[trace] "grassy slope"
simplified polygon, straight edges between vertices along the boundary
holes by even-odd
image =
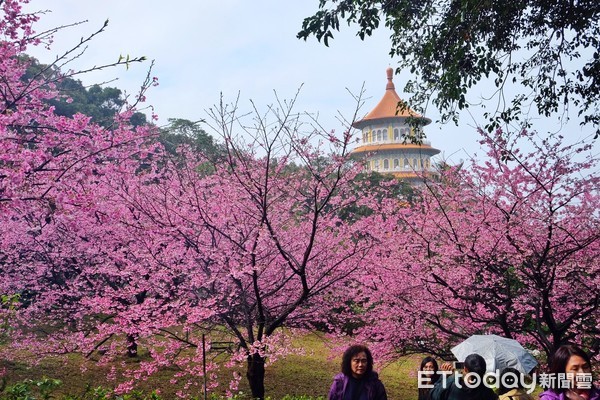
[[[305,355],[292,355],[277,361],[267,368],[265,381],[267,396],[274,400],[282,398],[286,394],[295,395],[326,396],[334,374],[338,372],[341,355],[339,351],[330,349],[328,343],[315,335],[307,335],[296,340],[296,345],[302,346],[306,351]],[[81,373],[79,367],[79,358],[73,356],[66,362],[54,360],[45,360],[33,368],[21,363],[7,363],[0,360],[0,369],[6,365],[9,384],[28,378],[38,378],[45,376],[61,379],[63,383],[63,391],[71,393],[82,393],[87,385],[95,386],[102,385],[111,386],[106,380],[106,369],[94,367],[88,369],[85,373]],[[375,365],[376,369],[385,385],[390,399],[416,399],[416,370],[420,357],[405,357],[387,366]],[[169,383],[169,377],[172,372],[162,371],[151,380],[140,385],[144,390],[149,390],[159,388],[165,399],[174,398],[175,386]],[[224,376],[217,393],[223,394],[228,384],[228,378]],[[241,382],[239,390],[245,393],[250,393],[245,378]]]

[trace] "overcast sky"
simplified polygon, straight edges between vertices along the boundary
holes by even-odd
[[[116,61],[119,55],[144,56],[156,62],[152,75],[158,77],[160,85],[149,92],[148,103],[154,105],[160,124],[165,124],[168,118],[207,119],[206,110],[218,102],[221,92],[226,101],[233,101],[240,92],[242,109],[250,111],[250,99],[260,106],[274,103],[274,89],[282,98],[292,98],[302,84],[296,111],[317,114],[326,129],[342,130],[335,117],[339,112],[351,119],[356,103],[348,91],[358,94],[364,83],[366,101],[360,116],[369,112],[384,94],[386,82],[386,67],[396,67],[396,61],[389,56],[389,33],[382,28],[372,37],[362,42],[352,29],[345,27],[327,47],[312,38],[307,41],[295,39],[303,19],[317,10],[318,0],[88,0],[32,0],[28,10],[51,10],[37,25],[37,30],[83,21],[88,22],[57,33],[50,51],[39,49],[29,52],[45,63],[100,27],[109,18],[108,30],[91,42],[86,53],[75,66],[80,68]],[[436,123],[437,113],[433,109],[425,115],[435,121],[425,129],[432,146],[440,149],[444,158],[456,162],[480,153],[473,118],[466,114],[462,116],[460,125]],[[128,68],[119,68],[81,78],[87,84],[119,78],[110,84],[132,93],[142,83],[150,62]],[[401,91],[409,75],[400,75],[394,77],[397,93],[403,98],[409,97]],[[587,136],[575,124],[578,136]]]

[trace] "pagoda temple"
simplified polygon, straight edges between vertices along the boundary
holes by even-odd
[[[424,141],[420,144],[411,143],[410,137],[421,137],[420,132],[415,131],[431,123],[430,119],[419,115],[406,107],[398,107],[403,103],[395,90],[393,79],[393,69],[388,67],[386,91],[379,103],[361,120],[355,122],[352,126],[362,131],[362,143],[352,151],[354,156],[366,158],[367,166],[369,170],[385,174],[391,174],[400,179],[411,182],[416,182],[422,180],[423,175],[435,175],[434,170],[431,166],[431,157],[441,152],[433,147],[428,141]]]

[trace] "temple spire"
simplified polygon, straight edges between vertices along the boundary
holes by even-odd
[[[390,67],[388,67],[386,71],[387,75],[387,80],[386,90],[395,90],[395,87],[393,81],[393,69]]]

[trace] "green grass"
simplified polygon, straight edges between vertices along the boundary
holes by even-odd
[[[332,344],[314,334],[295,338],[294,345],[305,349],[305,355],[291,355],[274,363],[267,367],[265,381],[266,395],[273,400],[283,399],[287,395],[295,396],[326,397],[334,375],[339,371],[341,355],[339,351],[331,350]],[[8,385],[14,384],[25,379],[39,379],[46,377],[59,379],[63,382],[58,391],[59,394],[72,394],[81,395],[87,386],[95,387],[100,386],[110,387],[113,383],[106,379],[107,367],[90,366],[87,371],[82,373],[80,369],[81,358],[77,356],[69,356],[66,360],[58,359],[45,359],[35,366],[30,367],[24,362],[9,363],[0,360],[0,370],[6,366]],[[411,400],[417,398],[416,379],[416,370],[420,361],[420,356],[404,357],[393,363],[383,366],[376,362],[375,369],[379,372],[390,399],[404,399]],[[147,381],[139,383],[139,388],[146,393],[158,389],[164,399],[173,399],[178,386],[169,382],[173,370],[166,369],[159,372]],[[212,393],[221,397],[228,386],[231,371],[225,371],[221,375],[218,389]],[[242,366],[238,371],[243,375],[239,390],[245,394],[250,393]],[[123,360],[127,363],[136,363],[136,360]],[[202,394],[199,386],[197,394]],[[243,395],[239,398],[249,398]]]

